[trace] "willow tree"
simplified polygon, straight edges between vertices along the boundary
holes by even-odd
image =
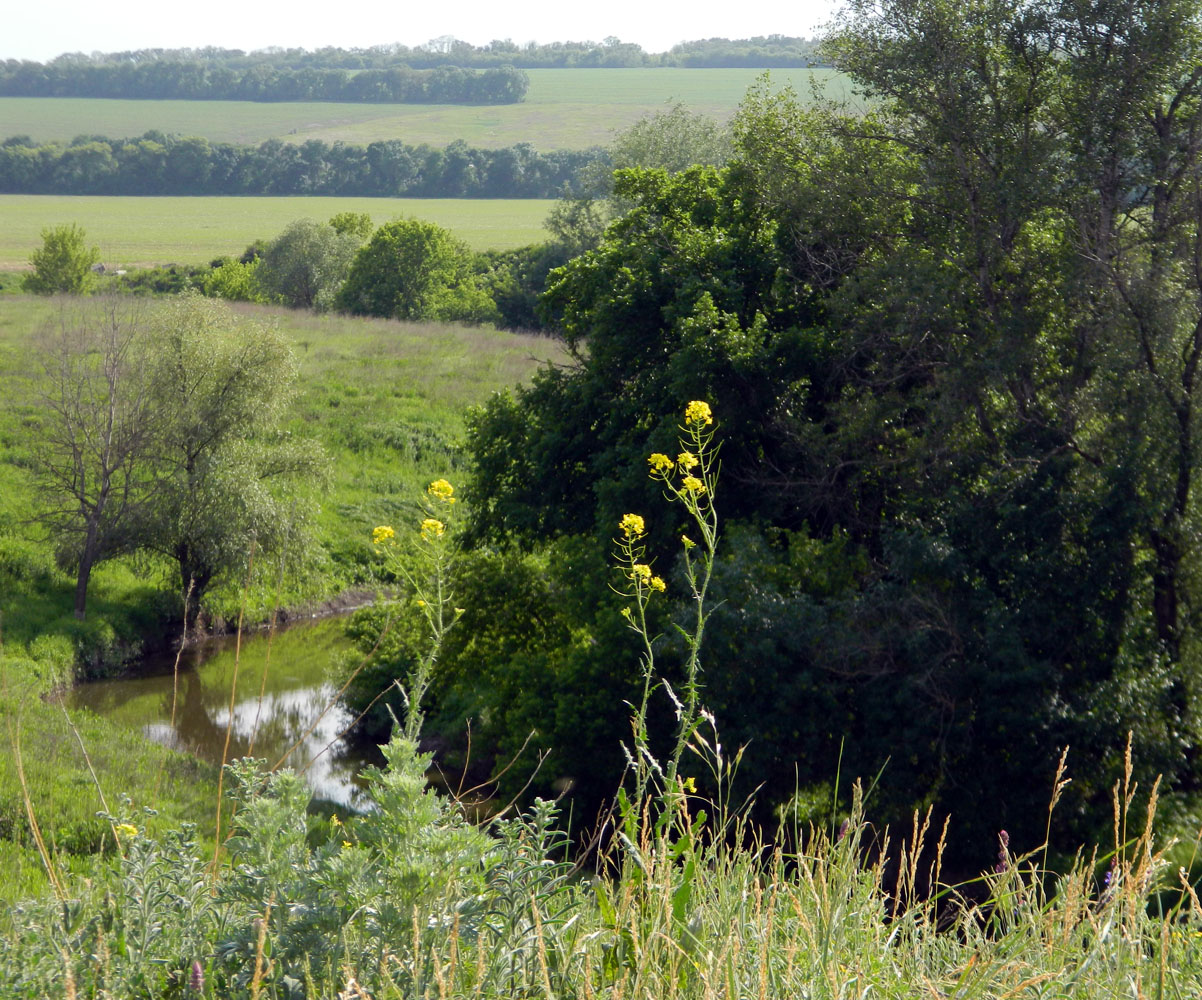
[[[318,445],[280,434],[279,425],[292,396],[298,370],[291,347],[277,326],[237,317],[226,305],[211,300],[189,296],[174,300],[155,315],[154,363],[151,378],[154,405],[159,418],[157,462],[164,471],[153,503],[148,505],[138,527],[138,543],[176,561],[189,626],[193,625],[205,591],[220,575],[244,566],[253,548],[276,552],[295,543],[312,507],[302,487],[320,480],[325,463]]]

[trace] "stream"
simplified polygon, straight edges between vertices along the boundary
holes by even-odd
[[[235,657],[235,636],[207,639],[184,649],[176,676],[174,652],[146,659],[135,675],[80,684],[65,697],[69,709],[84,709],[142,731],[152,740],[218,764],[245,756],[265,758],[271,766],[280,760],[304,774],[316,797],[355,810],[367,805],[359,772],[364,765],[383,762],[375,748],[349,745],[339,737],[352,718],[335,698],[334,667],[352,647],[344,634],[343,621],[335,618],[293,624],[268,633],[243,634],[239,656]],[[235,695],[231,714],[231,686]]]

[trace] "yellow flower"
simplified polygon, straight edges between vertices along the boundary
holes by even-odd
[[[466,609],[458,607],[453,609],[456,615],[460,615],[464,614]]]
[[[419,608],[426,608],[426,602],[421,599],[417,599],[416,603]]]
[[[696,793],[696,786],[695,779],[690,776],[683,779],[681,786],[684,791]]]
[[[438,479],[428,486],[427,493],[433,498],[448,504],[452,504],[455,502],[453,485],[444,479]]]
[[[439,520],[432,518],[426,518],[421,523],[421,534],[424,539],[431,540],[442,536],[445,531],[445,525]]]
[[[677,456],[677,463],[683,471],[688,471],[694,468],[699,462],[698,458],[690,452],[684,451]]]
[[[131,838],[138,836],[138,829],[134,826],[123,822],[115,827],[116,833],[120,836]]]
[[[652,468],[651,474],[670,472],[674,466],[673,460],[666,455],[661,453],[654,453],[649,456],[648,461]]]
[[[341,842],[344,849],[349,849],[353,846],[351,842],[345,840]]]
[[[619,526],[624,535],[628,539],[634,539],[642,536],[645,532],[645,523],[643,518],[636,514],[628,513],[622,517]]]
[[[648,582],[651,589],[661,593],[665,591],[666,587],[665,581],[661,578],[657,576],[652,576]]]
[[[701,480],[694,476],[687,476],[681,481],[684,488],[692,493],[701,494],[705,492],[705,485]]]
[[[632,566],[631,578],[646,582],[650,581],[652,577],[652,572],[650,566],[643,564],[636,564]]]
[[[687,424],[708,425],[712,423],[712,416],[711,409],[708,403],[694,400],[688,403],[685,412],[685,419]]]
[[[681,539],[682,543],[686,549],[690,549],[695,547],[696,543],[688,536],[682,534]]]
[[[622,616],[629,620],[633,619],[632,618],[632,609],[629,607],[622,607],[621,612]]]
[[[387,540],[392,539],[395,535],[394,529],[390,526],[379,526],[374,529],[372,538],[375,545],[380,545]]]

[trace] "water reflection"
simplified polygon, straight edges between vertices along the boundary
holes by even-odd
[[[332,666],[349,645],[337,620],[296,624],[272,636],[243,637],[236,668],[233,640],[217,640],[186,651],[176,675],[173,656],[150,664],[142,675],[81,685],[69,694],[68,707],[85,708],[121,723],[140,727],[150,739],[215,763],[252,755],[302,771],[317,797],[357,810],[368,805],[358,773],[368,760],[362,748],[349,746],[340,736],[352,719],[336,698],[336,687],[329,681]],[[235,691],[231,712],[231,688]]]

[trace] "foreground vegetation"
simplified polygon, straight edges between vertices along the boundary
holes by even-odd
[[[948,829],[931,829],[929,813],[894,839],[867,821],[858,783],[847,815],[829,828],[781,827],[776,845],[761,844],[723,794],[740,763],[723,746],[699,698],[700,654],[718,525],[712,507],[717,472],[708,405],[694,401],[686,411],[679,459],[651,455],[652,474],[689,521],[694,618],[681,631],[693,663],[679,697],[675,735],[662,757],[651,750],[649,700],[669,692],[657,669],[645,612],[666,586],[642,560],[648,520],[628,513],[616,527],[626,620],[643,650],[644,697],[632,707],[626,787],[602,825],[606,836],[596,875],[584,880],[566,857],[555,804],[538,800],[528,813],[493,820],[485,831],[467,822],[460,804],[426,787],[429,757],[418,752],[423,696],[444,637],[460,623],[446,584],[455,488],[443,479],[429,484],[427,500],[399,528],[423,553],[411,578],[428,628],[424,652],[404,679],[409,708],[386,750],[387,767],[368,771],[376,809],[358,817],[307,815],[308,792],[296,776],[244,760],[230,766],[227,856],[200,848],[192,828],[156,835],[128,800],[103,816],[114,848],[114,870],[85,883],[62,874],[49,850],[41,852],[54,894],[15,906],[0,922],[0,980],[8,996],[30,998],[85,995],[235,997],[545,997],[938,996],[993,998],[1025,991],[1056,997],[1187,996],[1202,987],[1202,956],[1196,946],[1202,914],[1189,885],[1177,887],[1152,833],[1157,791],[1138,801],[1129,757],[1114,796],[1114,846],[1082,857],[1061,877],[1046,872],[1047,844],[1019,845],[1001,830],[993,870],[972,883],[949,887],[940,880]],[[391,560],[397,535],[381,525],[372,536]],[[695,780],[707,772],[719,794],[713,799],[698,795]],[[1050,790],[1052,810],[1067,781],[1060,769]]]

